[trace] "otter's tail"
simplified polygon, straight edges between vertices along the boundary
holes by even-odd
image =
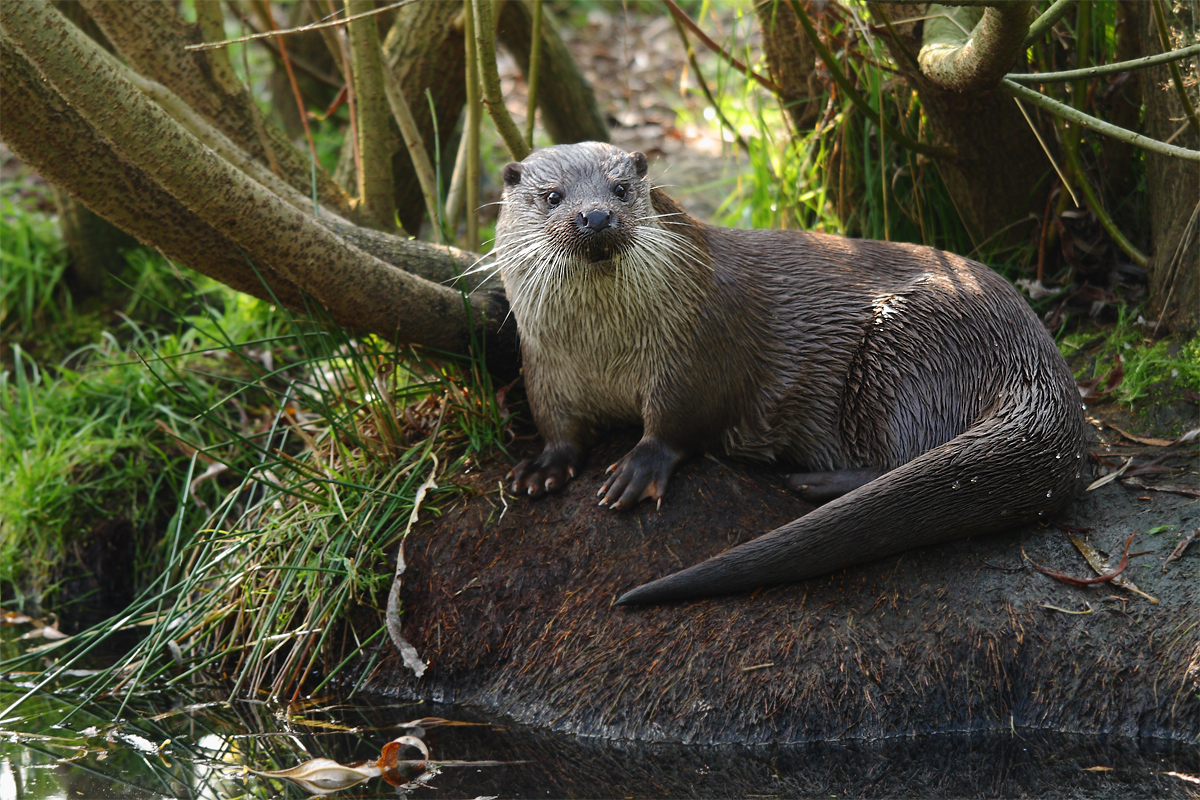
[[[617,599],[619,605],[651,604],[741,592],[766,585],[793,582],[921,546],[996,531],[1053,514],[1074,497],[1084,462],[1084,424],[1079,399],[1059,396],[1040,408],[1031,408],[1029,402],[994,411],[959,436],[839,498],[771,532],[686,569],[635,588]]]

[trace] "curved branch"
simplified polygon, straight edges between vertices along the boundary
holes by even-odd
[[[977,9],[951,11],[936,4],[931,5],[928,13],[935,16],[926,23],[922,47],[917,55],[922,74],[939,89],[961,93],[991,90],[1010,69],[1024,48],[1024,41],[1028,31],[1031,3],[1021,0],[983,9],[981,19]],[[958,24],[965,20],[976,21],[969,35],[965,35]]]
[[[270,302],[273,295],[290,308],[304,310],[303,292],[291,281],[264,264],[256,277],[239,251],[238,244],[200,218],[150,179],[143,171],[130,164],[89,126],[78,111],[50,86],[8,38],[0,34],[0,91],[5,99],[5,113],[0,116],[0,137],[21,159],[38,173],[138,240],[189,266],[204,265],[199,271],[235,289]]]
[[[1007,92],[1077,124],[1144,149],[1164,155],[1192,161],[1200,161],[1200,151],[1195,151],[1166,144],[1126,129],[1107,123],[1005,78],[1001,82],[1001,87]]]
[[[790,0],[791,5],[805,32],[836,83],[850,101],[864,112],[872,122],[881,125],[885,133],[896,142],[910,150],[933,157],[952,160],[958,157],[957,151],[951,148],[925,144],[911,138],[896,129],[889,123],[861,96],[842,72],[829,49],[820,39],[811,21],[797,0]]]
[[[168,88],[250,155],[265,162],[275,159],[285,180],[304,195],[312,192],[311,162],[308,154],[301,151],[271,119],[262,117],[245,88],[230,71],[213,65],[206,53],[185,51],[185,46],[196,43],[195,28],[186,24],[169,4],[157,2],[87,0],[84,6],[124,59],[138,72]],[[343,216],[352,217],[351,198],[319,165],[316,170],[318,201]]]

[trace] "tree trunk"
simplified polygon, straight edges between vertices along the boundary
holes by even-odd
[[[573,59],[566,45],[560,37],[547,9],[542,24],[541,69],[538,80],[538,110],[541,114],[542,124],[552,141],[560,144],[587,141],[609,141],[609,133],[604,117],[596,101],[593,89]],[[501,6],[498,17],[497,37],[513,57],[523,75],[528,77],[532,36],[532,11],[528,0],[509,0]]]
[[[775,83],[790,95],[780,98],[796,130],[801,131],[811,128],[821,112],[820,95],[822,90],[817,81],[816,53],[791,7],[783,0],[758,0],[754,8],[763,37],[763,45],[770,74]]]
[[[955,160],[939,159],[936,165],[960,216],[975,242],[1014,243],[1026,240],[1040,218],[1052,182],[1053,168],[1013,99],[999,90],[958,92],[945,90],[912,67],[921,48],[925,28],[919,23],[900,31],[900,40],[884,39],[899,67],[917,91],[927,120],[929,134],[934,143],[954,148],[959,155]],[[871,12],[881,18],[903,13],[898,7],[876,3]],[[1031,118],[1038,119],[1030,108]]]
[[[1200,169],[1196,163],[1147,152],[1146,157],[1146,177],[1151,218],[1152,256],[1148,267],[1152,311],[1166,328],[1185,333],[1195,333],[1200,325],[1200,271],[1196,266],[1200,258]],[[1145,134],[1161,141],[1173,140],[1173,144],[1194,150],[1200,147],[1200,137],[1189,127],[1166,65],[1143,70],[1142,89],[1146,109]],[[1178,48],[1195,42],[1191,9],[1185,4],[1178,15],[1172,13],[1172,3],[1165,3],[1172,47]],[[1153,13],[1147,4],[1141,8],[1143,44],[1148,55],[1162,52]],[[1196,86],[1199,58],[1180,62],[1193,105],[1198,105]]]

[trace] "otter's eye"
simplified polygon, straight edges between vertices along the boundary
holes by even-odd
[[[628,190],[626,184],[618,184],[613,189],[614,196],[623,201],[627,199]]]
[[[546,196],[546,202],[551,206],[558,206],[561,202],[563,198],[561,193],[557,191],[551,191]]]

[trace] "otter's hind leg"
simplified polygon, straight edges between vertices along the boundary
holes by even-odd
[[[821,504],[837,498],[866,484],[883,474],[883,470],[875,468],[865,468],[807,473],[793,473],[785,477],[785,484],[789,490],[797,492],[807,501],[814,504]]]

